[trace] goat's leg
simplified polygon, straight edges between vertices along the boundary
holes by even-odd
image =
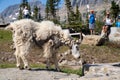
[[[21,55],[21,58],[24,64],[24,68],[30,70],[30,68],[28,64],[28,62],[25,56],[26,55]]]
[[[54,60],[55,68],[57,71],[60,71],[60,69],[58,65],[58,60],[56,60],[58,59]]]
[[[24,69],[21,67],[20,60],[20,55],[19,57],[20,52],[18,48],[17,48],[14,54],[15,54],[16,60],[16,66],[20,69]]]
[[[57,57],[55,52],[53,55],[53,57],[55,68],[57,71],[60,71],[60,69],[58,65],[58,62]]]
[[[15,55],[16,59],[16,65],[19,69],[23,69],[22,68],[20,65],[20,57],[17,55]]]
[[[47,68],[49,71],[50,67],[50,58],[47,58],[46,66],[46,70]]]

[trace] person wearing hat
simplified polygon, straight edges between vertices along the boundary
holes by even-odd
[[[90,11],[89,20],[89,24],[90,34],[92,35],[94,33],[95,23],[95,19],[94,10],[92,10]]]
[[[110,28],[112,27],[113,21],[110,17],[110,13],[108,12],[107,11],[105,19],[103,20],[105,23],[105,25],[103,26],[104,34],[105,32],[107,39],[111,31]]]
[[[116,23],[116,27],[119,27],[120,29],[120,14],[118,17],[118,21]]]

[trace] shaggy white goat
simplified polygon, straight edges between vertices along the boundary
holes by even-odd
[[[34,42],[38,45],[42,47],[43,47],[44,51],[44,58],[45,56],[48,62],[47,61],[47,66],[49,69],[49,64],[50,58],[54,57],[55,65],[56,69],[59,70],[58,64],[56,56],[56,49],[59,48],[60,44],[64,42],[67,42],[68,45],[68,42],[71,42],[67,40],[71,39],[70,38],[65,36],[69,34],[64,34],[64,32],[63,32],[61,27],[54,24],[53,22],[49,21],[43,21],[40,23],[32,21],[34,20],[26,19],[21,19],[23,20],[16,21],[12,23],[8,26],[5,28],[8,29],[12,30],[13,34],[13,39],[14,45],[16,49],[15,54],[17,63],[16,66],[20,68],[21,68],[20,60],[21,58],[24,64],[24,68],[29,69],[30,69],[28,63],[27,59],[26,58],[27,54],[28,54],[32,43]],[[67,41],[65,41],[66,39]]]

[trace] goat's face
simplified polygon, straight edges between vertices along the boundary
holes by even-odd
[[[63,43],[66,45],[67,43],[67,45],[69,48],[70,49],[66,52],[65,53],[70,54],[76,59],[80,58],[80,52],[79,48],[80,48],[78,43],[74,40],[71,40],[66,43]],[[65,55],[66,55],[67,54],[65,54]]]
[[[79,48],[80,48],[78,43],[74,40],[75,41],[71,41],[73,42],[69,45],[71,45],[71,53],[73,56],[73,57],[77,59],[80,58],[80,53]]]
[[[80,59],[80,53],[79,48],[79,44],[73,41],[71,44],[71,48],[68,49],[70,50],[65,51],[67,52],[62,53],[58,56],[60,56],[59,63],[59,65],[69,64],[66,62],[70,60],[70,61],[72,60],[76,60]]]

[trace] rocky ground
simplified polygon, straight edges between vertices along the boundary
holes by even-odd
[[[33,69],[29,71],[27,70],[21,70],[14,68],[9,68],[5,69],[0,69],[0,80],[58,80],[62,78],[77,78],[80,76],[73,74],[69,75],[64,73],[59,72],[49,71],[37,69]]]
[[[85,70],[84,74],[85,72],[85,75],[81,77],[77,75],[73,74],[68,74],[60,72],[50,71],[39,69],[33,68],[35,69],[29,70],[20,70],[16,68],[12,68],[0,69],[0,80],[120,80],[120,63],[112,63],[110,64],[103,64],[85,65],[84,70]]]

